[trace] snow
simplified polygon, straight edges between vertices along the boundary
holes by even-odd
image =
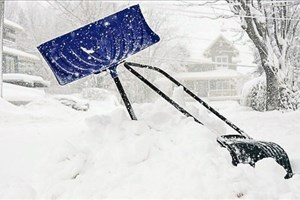
[[[9,20],[5,19],[4,20],[4,25],[15,29],[15,30],[24,31],[24,28],[18,24]]]
[[[45,91],[42,89],[30,88],[13,84],[7,83],[3,83],[3,97],[5,100],[19,104],[27,103],[34,100],[42,98],[45,96]]]
[[[30,54],[20,50],[11,48],[9,47],[3,46],[3,52],[7,54],[9,54],[20,57],[21,61],[23,59],[33,61],[40,61],[39,57],[36,56],[32,54]]]
[[[261,77],[257,77],[250,80],[244,84],[242,91],[242,96],[244,96],[244,97],[248,96],[253,88],[254,87],[260,82],[265,83],[266,79],[265,76],[259,76]]]
[[[87,49],[83,47],[81,47],[82,50],[88,54],[91,54],[95,52],[93,49]]]
[[[245,165],[232,166],[229,152],[216,142],[216,137],[225,133],[230,134],[235,132],[202,107],[185,101],[182,87],[174,89],[173,98],[206,126],[195,123],[193,119],[184,116],[162,100],[158,100],[153,103],[132,104],[139,120],[131,121],[125,108],[121,106],[116,95],[108,91],[97,88],[87,88],[82,93],[65,96],[47,95],[41,90],[4,83],[4,99],[0,98],[0,199],[102,199],[106,198],[165,199],[277,199],[300,199],[300,170],[299,125],[300,111],[283,113],[276,111],[262,113],[254,111],[247,107],[240,106],[237,102],[207,102],[255,139],[277,142],[285,149],[297,174],[291,179],[284,180],[285,171],[272,159],[264,159],[256,164],[255,168]],[[168,32],[187,42],[194,58],[199,60],[207,47],[220,33],[220,28],[233,36],[232,29],[241,26],[230,19],[211,20],[202,18],[204,14],[195,16],[194,20],[166,7],[157,6],[161,11],[172,13],[176,18],[162,19],[169,23],[178,23],[175,31]],[[204,79],[234,78],[243,76],[239,72],[232,70],[217,70],[210,72],[188,73],[177,74],[175,78]],[[252,54],[245,43],[229,37],[229,41],[237,41],[236,45],[242,55],[239,59],[247,65],[252,62]],[[83,106],[89,104],[88,109],[84,112],[72,108],[61,103],[61,98],[78,102]],[[14,55],[38,61],[38,57],[13,49],[5,48],[6,52],[10,52]],[[27,101],[27,105],[15,106],[6,101]],[[201,13],[200,6],[193,6],[193,12]],[[92,55],[93,49],[81,48],[87,53]],[[181,7],[190,7],[185,14],[192,13],[190,5]],[[31,81],[31,77],[21,77],[21,79]],[[153,20],[154,26],[149,27],[158,27],[157,21]],[[165,27],[157,28],[162,34]],[[7,78],[19,80],[15,75]],[[60,28],[56,28],[54,32],[60,32]]]
[[[247,67],[237,66],[237,71],[242,74],[250,76],[248,75],[251,75],[256,69],[257,71],[257,66],[249,67]]]
[[[245,165],[232,166],[230,156],[226,149],[220,147],[216,141],[216,135],[204,127],[185,117],[163,101],[159,100],[153,103],[135,104],[133,106],[139,121],[131,121],[124,107],[119,105],[112,104],[110,100],[88,100],[91,108],[85,112],[80,112],[63,105],[52,98],[45,97],[20,107],[14,106],[0,98],[0,156],[2,161],[0,167],[0,198],[58,199],[143,198],[170,198],[185,199],[189,198],[206,199],[299,199],[300,176],[296,174],[292,179],[284,180],[285,171],[272,159],[265,159],[257,163],[256,168]],[[231,102],[216,102],[211,104],[218,110],[256,139],[276,142],[285,149],[291,160],[299,159],[300,151],[299,146],[300,138],[298,132],[300,126],[297,122],[300,116],[300,111],[285,113],[275,111],[263,113],[254,111]],[[222,122],[218,121],[205,109],[194,106],[189,108],[198,114],[200,120],[207,119],[207,125],[226,128]],[[177,88],[174,92],[174,98],[184,104],[182,96],[182,88]],[[232,130],[228,128],[227,132],[231,134]]]
[[[31,75],[18,73],[6,73],[4,74],[3,75],[3,81],[6,82],[22,82],[31,83],[29,84],[34,85],[34,83],[39,83],[45,86],[50,86],[50,82],[49,81],[45,81],[42,77],[38,76]]]
[[[263,13],[262,14],[259,10],[252,6],[249,6],[250,10],[251,14],[252,12],[252,17],[256,19],[259,23],[266,23],[266,18]],[[245,14],[244,16],[246,16]]]
[[[102,88],[84,88],[81,93],[81,96],[86,99],[100,101],[104,101],[111,104],[112,106],[116,106],[119,105],[119,102],[115,94],[108,90],[106,90]]]
[[[230,41],[221,34],[216,38],[214,39],[206,49],[203,54],[205,55],[209,55],[211,53],[209,53],[214,44],[219,40],[222,40],[228,44],[231,45],[235,44],[234,43],[233,41]],[[236,50],[234,46],[233,45],[234,50]]]
[[[61,103],[74,109],[80,111],[85,111],[89,109],[89,103],[83,99],[75,96],[73,95],[53,95],[52,97],[57,100],[61,102]]]
[[[183,72],[175,74],[174,75],[175,78],[183,80],[205,80],[220,79],[224,79],[239,78],[243,76],[243,75],[235,70],[225,69],[221,69],[217,70],[201,72]]]

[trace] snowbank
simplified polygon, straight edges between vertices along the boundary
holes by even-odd
[[[0,121],[4,122],[10,118],[12,120],[17,116],[22,113],[20,108],[10,103],[4,99],[2,98],[0,98]]]
[[[33,102],[22,107],[22,112],[30,113],[21,120],[16,121],[12,119],[4,123],[0,121],[0,156],[2,160],[0,167],[0,198],[54,198],[90,199],[111,198],[161,198],[234,199],[240,198],[249,199],[300,199],[300,176],[296,175],[291,179],[287,180],[283,179],[285,172],[281,166],[277,165],[273,159],[265,159],[257,163],[256,169],[246,165],[232,166],[230,154],[216,143],[216,135],[206,128],[183,116],[174,109],[161,101],[134,106],[139,121],[130,121],[124,107],[114,106],[109,102],[102,102],[90,101],[90,109],[86,112],[78,112],[51,100],[46,99]],[[260,113],[253,111],[246,110],[236,104],[234,109],[220,109],[227,116],[247,131],[250,135],[259,139],[275,141],[284,147],[291,158],[295,158],[300,152],[299,146],[300,138],[296,130],[300,129],[299,122],[300,112],[287,113],[283,114],[279,112]],[[209,113],[204,110],[198,110],[198,114],[205,115],[205,118],[211,118]],[[0,114],[4,115],[1,108],[6,107],[6,102],[0,101]],[[180,102],[180,89],[173,94]]]
[[[82,97],[90,100],[94,100],[107,103],[112,104],[112,106],[116,106],[119,105],[119,102],[115,94],[111,91],[100,88],[85,88],[81,93],[81,95]]]

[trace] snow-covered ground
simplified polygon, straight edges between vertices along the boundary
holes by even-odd
[[[255,169],[247,165],[232,166],[230,154],[216,142],[216,135],[206,128],[183,116],[173,108],[162,101],[157,101],[153,103],[134,105],[139,121],[131,121],[123,107],[111,101],[89,100],[90,107],[88,111],[77,111],[62,104],[58,101],[50,97],[36,100],[26,105],[17,107],[0,98],[0,198],[17,198],[44,199],[71,198],[75,199],[124,198],[167,198],[228,199],[300,199],[300,175],[295,175],[290,180],[283,179],[285,172],[273,159],[265,159],[258,162]],[[299,121],[300,111],[282,113],[277,111],[262,113],[250,110],[233,102],[212,102],[213,106],[252,136],[257,139],[273,141],[281,145],[287,152],[291,160],[297,160],[300,156],[300,125]],[[226,132],[226,127],[223,123],[216,120],[203,109],[197,109],[189,105],[189,109],[209,126],[218,132]],[[232,132],[228,127],[227,132]]]

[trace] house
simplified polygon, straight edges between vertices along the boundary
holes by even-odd
[[[3,41],[3,70],[2,68],[3,73],[16,73],[35,74],[35,70],[38,65],[40,65],[41,61],[39,57],[29,53],[23,51],[18,48],[18,39],[17,35],[24,31],[23,27],[13,22],[6,19],[4,20]]]
[[[18,34],[20,34],[25,30],[21,26],[15,23],[5,19],[4,21],[3,40],[3,63],[2,68],[3,76],[3,98],[12,103],[19,105],[28,103],[33,100],[38,98],[42,98],[45,94],[45,92],[42,88],[49,86],[49,82],[43,80],[40,76],[35,76],[37,67],[40,67],[41,61],[39,57],[21,50],[18,47]]]
[[[242,86],[248,76],[238,70],[239,66],[239,61],[238,59],[239,53],[238,49],[234,46],[232,42],[227,39],[222,35],[220,35],[201,53],[204,54],[199,56],[201,60],[195,63],[187,65],[187,71],[174,74],[172,75],[181,82],[188,88],[201,97],[205,97],[211,100],[236,100],[240,99],[240,97]]]

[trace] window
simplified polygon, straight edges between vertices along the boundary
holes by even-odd
[[[219,90],[223,89],[222,85],[223,83],[223,81],[217,81],[216,84],[216,89]]]
[[[216,85],[217,81],[212,81],[214,80],[210,81],[210,85],[209,83],[210,87],[210,90],[216,90]]]
[[[219,68],[224,67],[228,67],[228,56],[217,56],[215,57],[216,67]]]
[[[185,81],[184,84],[188,89],[193,90],[195,89],[194,81]]]
[[[16,66],[15,57],[10,56],[6,55],[4,58],[4,70],[2,70],[6,73],[15,73],[17,69],[16,70]]]
[[[15,42],[16,40],[16,34],[15,30],[11,29],[7,27],[4,27],[3,38],[10,41]]]
[[[35,70],[35,64],[33,62],[23,61],[19,61],[18,64],[18,73],[33,74],[34,74]]]
[[[223,81],[222,84],[222,89],[230,89],[230,85],[229,81]]]
[[[187,81],[185,81],[184,84],[187,88],[196,94],[200,96],[206,97],[208,92],[208,81],[189,80]]]
[[[210,91],[209,92],[209,96],[233,96],[237,94],[235,83],[231,80],[211,80],[209,83],[209,87]]]
[[[197,85],[196,90],[198,95],[203,97],[207,97],[209,88],[208,87],[208,81],[204,80],[202,81],[197,81],[196,83],[196,87]]]

